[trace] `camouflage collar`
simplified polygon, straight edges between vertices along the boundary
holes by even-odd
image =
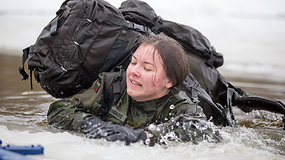
[[[169,92],[169,93],[164,96],[160,98],[146,101],[139,102],[135,100],[132,97],[131,99],[131,103],[132,105],[130,106],[136,106],[134,107],[140,108],[146,111],[155,111],[159,105],[160,106],[164,101],[167,101],[176,90],[175,89],[171,89]]]

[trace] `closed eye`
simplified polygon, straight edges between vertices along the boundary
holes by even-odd
[[[143,68],[147,71],[153,71],[151,69]]]
[[[137,59],[136,61],[137,58],[133,55],[131,59],[131,60],[130,64],[135,65],[137,64]]]
[[[154,71],[154,69],[153,65],[149,64],[145,64],[144,69],[147,71]]]

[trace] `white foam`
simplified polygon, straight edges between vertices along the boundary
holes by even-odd
[[[226,160],[230,159],[235,160],[243,159],[262,160],[273,159],[280,160],[285,158],[285,156],[279,155],[266,150],[269,150],[263,142],[259,140],[260,136],[256,135],[251,129],[241,128],[234,133],[232,128],[226,130],[222,133],[225,138],[225,141],[221,143],[215,144],[204,142],[197,144],[199,145],[185,144],[178,144],[174,146],[166,147],[167,148],[161,146],[147,147],[141,143],[133,144],[129,146],[125,146],[123,143],[117,142],[107,142],[104,140],[95,140],[85,139],[80,135],[76,135],[66,132],[59,133],[43,132],[30,133],[26,131],[8,130],[7,127],[0,125],[0,136],[5,146],[6,144],[23,145],[40,144],[44,146],[45,152],[41,158],[54,159],[78,160],[91,159],[105,160],[112,159],[134,159],[138,160],[153,159],[169,160],[178,159],[191,159],[195,160],[212,159],[217,159]]]

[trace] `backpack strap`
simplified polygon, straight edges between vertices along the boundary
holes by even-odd
[[[114,77],[113,90],[113,104],[117,104],[121,96],[122,92],[122,89],[123,91],[125,87],[126,86],[122,85],[122,81],[126,81],[125,80],[126,77],[122,75],[122,70],[120,69],[119,73]],[[125,82],[124,84],[126,84]]]
[[[51,35],[55,35],[57,33],[58,27],[58,23],[59,17],[63,16],[63,17],[67,18],[67,17],[69,14],[71,10],[71,8],[69,8],[66,4],[71,0],[65,0],[65,2],[63,2],[60,8],[56,13],[57,16],[56,17],[51,23],[50,32]]]
[[[110,14],[109,14],[106,16],[106,20],[111,23],[118,26],[130,28],[144,33],[150,34],[154,34],[154,32],[149,28],[145,26],[132,22],[123,20],[120,18],[118,18]]]
[[[234,126],[236,125],[235,122],[235,117],[233,113],[232,107],[233,95],[234,97],[235,90],[232,88],[227,87],[227,97],[226,101],[227,107],[229,111],[230,115],[230,120],[231,124],[229,125]]]
[[[199,83],[197,81],[191,80],[194,78],[190,73],[186,78],[183,83],[184,86],[186,87],[187,91],[191,93],[191,97],[190,97],[193,103],[198,104],[199,102],[198,93]]]
[[[30,47],[26,47],[28,48],[23,49],[22,62],[22,66],[19,67],[19,71],[22,76],[22,80],[26,80],[30,77],[29,76],[25,70],[24,67],[24,65],[27,59],[28,59]]]
[[[22,66],[19,67],[19,71],[22,76],[22,80],[27,80],[29,77],[29,76],[25,70],[24,67],[26,61],[29,57],[30,53],[30,50],[32,46],[28,47],[24,49],[23,48],[22,62]],[[30,84],[31,90],[33,90],[32,79],[32,70],[30,70],[30,76],[31,76],[30,79]]]
[[[117,72],[105,72],[105,87],[104,91],[105,95],[104,96],[108,106],[110,107],[117,104],[126,88],[126,75],[125,70],[119,67],[121,70]]]
[[[149,28],[145,26],[132,22],[127,21],[128,25],[127,24],[128,28],[129,28],[145,33],[149,34],[153,34],[156,32],[151,32],[153,31]]]
[[[155,34],[159,34],[160,32],[159,33],[159,28],[162,26],[163,22],[164,21],[162,17],[158,16],[157,15],[157,19],[155,23],[154,22],[154,27],[151,28],[151,29]]]
[[[231,100],[232,96],[231,97],[232,92],[231,90],[227,91],[228,96],[227,94],[228,100],[227,98],[228,104],[225,106],[223,106],[218,103],[213,102],[212,98],[207,94],[207,93],[200,85],[193,75],[190,73],[183,82],[183,86],[188,93],[192,95],[190,96],[192,101],[198,103],[196,104],[201,103],[200,107],[211,110],[209,111],[213,113],[205,113],[208,119],[212,117],[215,119],[213,119],[214,123],[219,123],[225,125],[223,126],[234,125],[234,116],[232,112],[232,108],[228,106],[231,105],[232,99]],[[227,116],[228,111],[229,111],[231,115],[230,120]],[[197,97],[198,101],[196,99]]]
[[[105,80],[105,92],[104,90],[105,95],[104,96],[108,110],[108,113],[115,117],[116,119],[120,121],[120,123],[124,123],[127,118],[127,111],[124,107],[123,110],[118,109],[117,107],[122,105],[123,98],[126,93],[126,75],[123,69],[122,69],[118,72],[110,72],[106,73]],[[122,109],[123,108],[119,107],[120,108]]]

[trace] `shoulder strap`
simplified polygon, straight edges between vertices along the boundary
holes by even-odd
[[[126,74],[125,72],[121,67],[119,72],[106,72],[105,83],[105,91],[104,89],[105,96],[104,96],[108,106],[112,106],[116,104],[117,104],[123,93],[126,87]]]
[[[126,75],[122,73],[122,72],[121,68],[119,72],[114,78],[113,89],[113,93],[114,97],[113,100],[113,104],[116,104],[119,100],[121,96],[123,91],[126,87],[126,82],[125,84],[126,79]]]
[[[106,104],[109,110],[108,113],[112,115],[117,118],[116,119],[120,121],[119,123],[124,123],[127,118],[127,110],[123,109],[124,110],[118,110],[117,106],[121,106],[123,100],[121,99],[123,98],[125,93],[126,93],[126,74],[124,70],[120,68],[119,66],[120,70],[119,72],[110,72],[106,73],[105,86],[105,96],[104,94]]]

